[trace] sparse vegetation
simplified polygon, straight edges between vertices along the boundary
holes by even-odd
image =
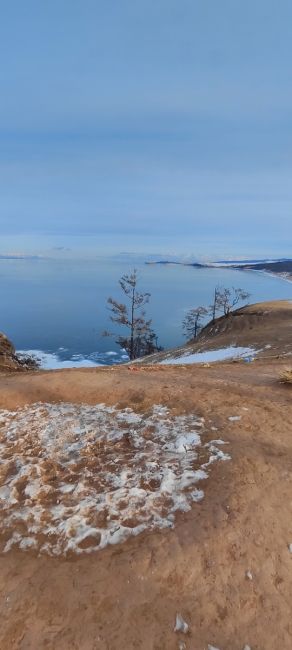
[[[280,379],[281,383],[288,383],[292,384],[292,369],[285,369],[280,375]]]
[[[110,320],[114,323],[126,329],[126,334],[122,335],[118,335],[107,331],[102,334],[105,336],[114,336],[117,343],[121,348],[126,350],[131,360],[162,350],[158,343],[157,337],[152,327],[152,320],[146,318],[145,305],[149,303],[150,295],[148,292],[142,293],[137,290],[138,278],[136,268],[131,273],[123,275],[119,281],[119,285],[129,304],[122,303],[111,297],[107,300],[111,313]]]
[[[29,370],[36,370],[40,368],[41,366],[41,362],[39,358],[33,355],[23,354],[18,353],[16,356],[17,359],[23,367]]]
[[[214,322],[216,318],[216,315],[217,311],[219,308],[218,302],[219,298],[219,293],[220,289],[219,287],[215,287],[214,292],[214,296],[213,303],[210,305],[209,310],[210,315],[211,313],[212,321]]]
[[[189,310],[186,315],[183,321],[183,328],[184,334],[188,340],[198,337],[197,336],[202,327],[201,323],[203,318],[208,314],[208,309],[204,307],[200,306],[199,307]]]
[[[189,310],[183,320],[182,326],[185,336],[190,340],[197,337],[202,328],[202,321],[207,314],[210,314],[212,323],[216,320],[218,313],[223,314],[226,318],[230,314],[239,303],[245,301],[250,297],[249,293],[240,288],[229,288],[217,286],[214,290],[214,296],[212,304],[208,308],[201,306]]]
[[[244,302],[250,297],[250,293],[247,292],[240,288],[233,288],[217,287],[215,290],[215,311],[223,312],[223,314],[227,317],[230,313],[240,302]],[[214,309],[214,306],[211,307]]]

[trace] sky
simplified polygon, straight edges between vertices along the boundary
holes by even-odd
[[[1,15],[0,30],[0,254],[17,253],[59,255],[88,255],[115,253],[122,251],[190,255],[196,259],[234,257],[291,256],[292,244],[292,5],[290,0],[123,0],[51,0],[47,3],[36,0],[0,0]]]

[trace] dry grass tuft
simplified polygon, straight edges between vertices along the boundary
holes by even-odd
[[[292,369],[285,369],[280,375],[280,381],[283,383],[291,383],[292,385]]]

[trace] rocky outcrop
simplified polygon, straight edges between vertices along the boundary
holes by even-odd
[[[28,364],[22,360],[18,358],[15,352],[15,348],[6,335],[0,332],[0,370],[7,371],[23,371],[28,369]]]

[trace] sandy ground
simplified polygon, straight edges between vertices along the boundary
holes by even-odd
[[[214,464],[204,485],[205,498],[188,512],[177,514],[175,528],[169,531],[144,533],[124,543],[81,557],[60,558],[40,557],[32,551],[13,550],[0,556],[0,650],[106,650],[131,649],[151,650],[207,650],[209,644],[221,650],[242,650],[247,643],[252,650],[292,650],[292,555],[287,547],[292,541],[292,424],[291,387],[278,383],[278,374],[288,363],[266,359],[249,364],[228,362],[207,368],[192,366],[183,367],[149,366],[133,370],[126,368],[61,371],[0,375],[0,407],[10,409],[40,401],[96,404],[102,402],[123,408],[129,406],[141,413],[158,403],[167,406],[173,414],[194,413],[219,430],[216,435],[229,443],[231,461]],[[175,619],[178,612],[189,625],[188,634],[174,632]],[[229,416],[241,416],[241,420],[229,421]]]

